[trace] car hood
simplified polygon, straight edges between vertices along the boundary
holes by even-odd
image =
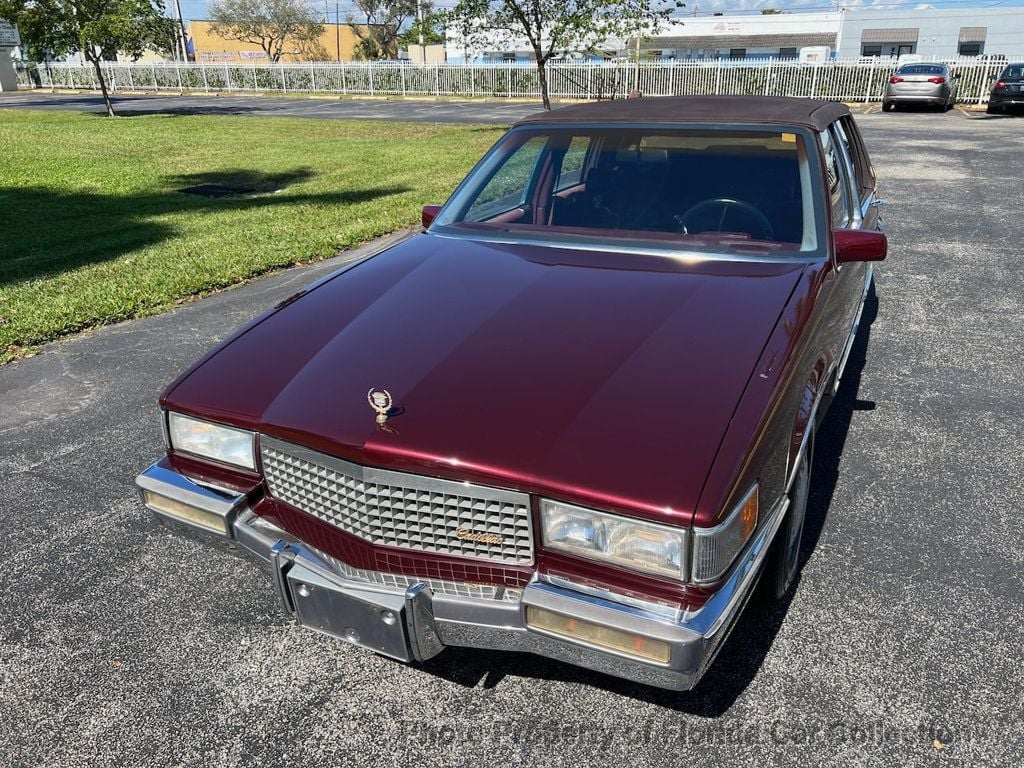
[[[800,263],[693,260],[498,244],[421,234],[321,283],[258,322],[210,356],[164,394],[163,405],[262,432],[360,463],[510,487],[679,523],[687,522],[736,406],[762,350],[803,268]],[[366,395],[375,388],[388,390],[395,408],[385,425],[378,425]]]

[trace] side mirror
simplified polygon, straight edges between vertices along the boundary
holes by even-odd
[[[435,204],[430,204],[423,207],[421,215],[421,222],[423,227],[427,228],[436,217],[442,206]]]
[[[833,231],[834,252],[838,264],[855,262],[878,261],[884,260],[887,255],[887,238],[885,234],[877,231],[838,229]]]

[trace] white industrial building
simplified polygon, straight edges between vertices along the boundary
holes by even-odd
[[[827,47],[832,58],[854,59],[867,56],[898,56],[912,54],[927,58],[948,59],[963,56],[993,55],[1024,59],[1024,9],[1016,7],[890,10],[866,6],[829,12],[709,16],[684,16],[671,20],[654,35],[641,42],[641,56],[646,59],[676,60],[743,59],[796,59],[801,49]],[[449,34],[446,44],[447,60],[452,63],[530,63],[534,55],[525,39],[509,40],[495,36],[491,42],[468,50],[456,34]],[[606,39],[586,51],[572,53],[568,58],[597,61],[634,55],[634,40]]]
[[[843,17],[837,51],[838,58],[852,58],[860,56],[893,56],[915,54],[927,59],[946,59],[961,56],[1005,56],[1018,59],[1024,55],[1024,9],[1016,7],[908,10],[877,10],[870,7],[847,11]]]

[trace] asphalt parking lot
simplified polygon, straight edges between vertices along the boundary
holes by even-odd
[[[1024,215],[1024,120],[953,114],[871,113],[859,117],[880,181],[890,242],[839,396],[818,436],[802,574],[793,596],[776,610],[747,611],[701,687],[688,694],[652,690],[530,656],[450,650],[421,667],[404,666],[296,627],[282,615],[268,580],[249,562],[167,533],[140,509],[131,481],[162,449],[154,402],[163,384],[235,326],[334,266],[330,263],[295,269],[154,317],[115,326],[49,346],[37,357],[0,368],[0,512],[7,530],[0,589],[0,765],[18,766],[554,765],[1020,766],[1024,761],[1024,529],[1024,409],[1021,351],[1024,346]]]

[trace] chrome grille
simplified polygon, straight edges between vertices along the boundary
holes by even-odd
[[[355,568],[335,558],[331,558],[331,562],[343,573],[350,578],[356,579],[383,586],[405,589],[419,582],[426,583],[433,593],[461,597],[485,600],[496,600],[510,602],[518,602],[522,596],[522,589],[499,585],[481,584],[403,575]]]
[[[262,435],[260,439],[263,470],[272,496],[371,544],[526,565],[534,560],[529,496],[522,493],[362,466]]]

